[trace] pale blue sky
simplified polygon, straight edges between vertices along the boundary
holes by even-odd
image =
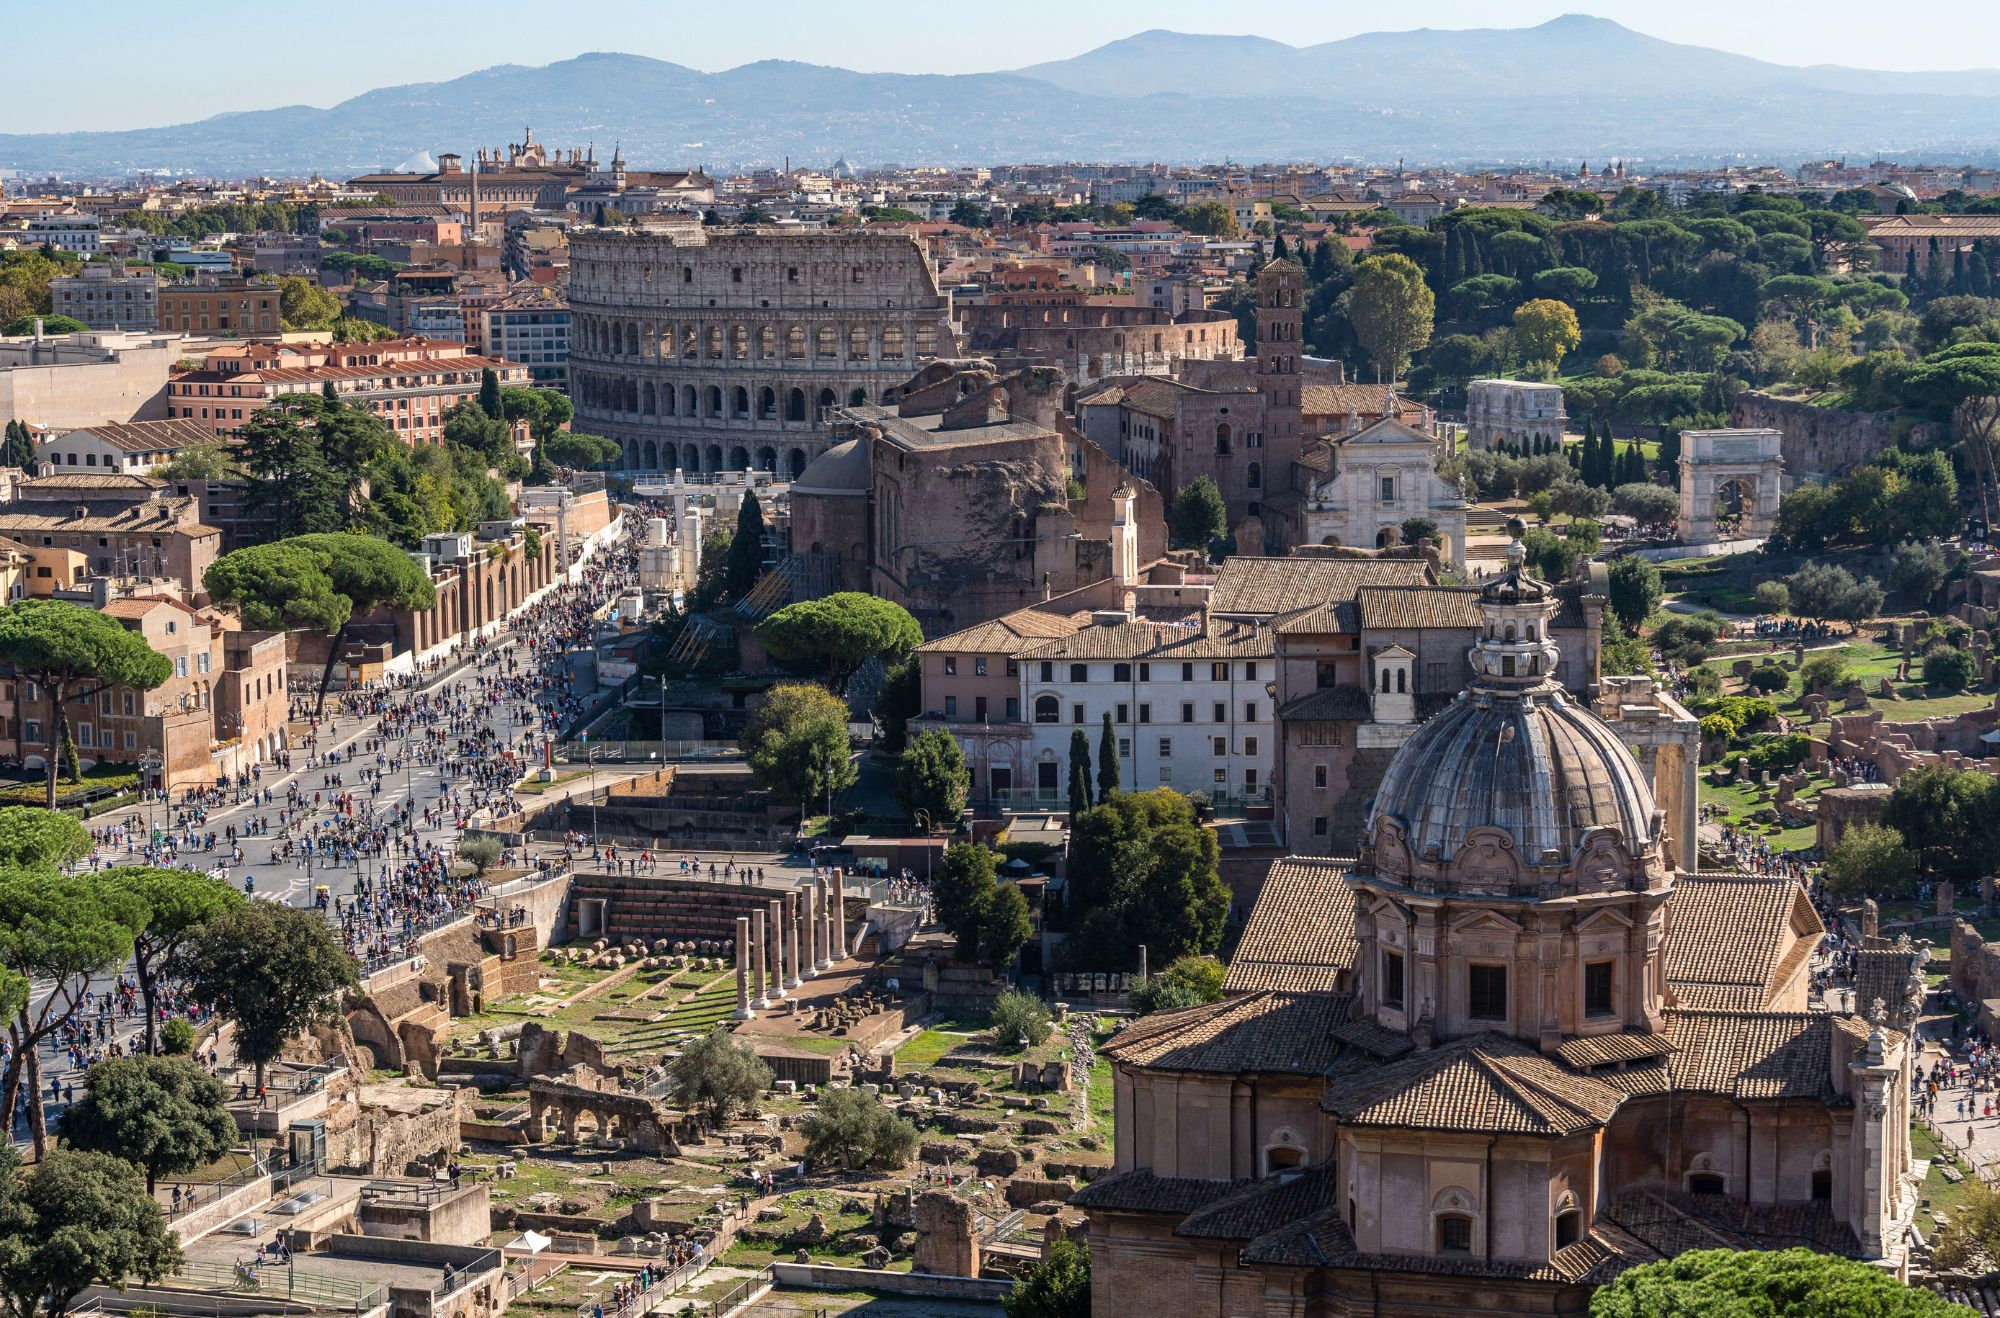
[[[1302,46],[1384,28],[1526,26],[1569,12],[1589,12],[1668,40],[1705,45],[1788,64],[1832,63],[1893,70],[1960,69],[1999,62],[2000,7],[1990,0],[1765,0],[1409,0],[1395,6],[1334,0],[1282,7],[1226,6],[1210,0],[924,0],[762,0],[718,5],[709,0],[417,0],[338,0],[331,4],[276,3],[173,8],[152,0],[98,0],[75,6],[0,0],[0,36],[8,56],[0,85],[0,133],[153,126],[288,104],[325,106],[378,86],[442,80],[499,63],[540,65],[592,50],[624,50],[712,71],[770,57],[876,71],[949,73],[1002,69],[1066,57],[1147,28],[1258,34]],[[86,91],[71,84],[71,72],[87,74]]]

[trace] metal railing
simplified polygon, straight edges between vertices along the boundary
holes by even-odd
[[[439,1282],[430,1292],[433,1298],[441,1298],[475,1285],[486,1274],[502,1267],[502,1257],[499,1249],[488,1249],[477,1259],[463,1266],[447,1265]]]
[[[296,1301],[324,1308],[337,1308],[361,1315],[381,1305],[387,1296],[385,1285],[299,1269],[289,1264],[258,1263],[249,1259],[229,1263],[190,1259],[166,1279],[165,1285],[212,1291],[250,1294]]]
[[[594,740],[588,743],[564,741],[554,746],[551,755],[553,761],[573,766],[591,763],[619,763],[686,760],[711,760],[741,758],[742,751],[732,743],[698,741]]]
[[[249,1166],[218,1181],[181,1186],[182,1195],[177,1203],[172,1203],[168,1216],[171,1222],[216,1202],[271,1173],[271,1161],[267,1158],[258,1158]]]

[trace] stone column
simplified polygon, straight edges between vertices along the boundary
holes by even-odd
[[[830,898],[829,884],[824,876],[814,878],[816,907],[818,913],[816,947],[818,954],[817,966],[822,972],[834,965],[833,946],[833,914]]]
[[[772,1003],[769,996],[770,978],[768,949],[769,945],[766,910],[758,909],[753,913],[754,925],[753,945],[755,985],[753,1008],[760,1010],[768,1008]]]
[[[819,970],[818,941],[819,913],[816,890],[809,881],[799,892],[799,910],[801,925],[801,942],[799,958],[799,972],[802,980],[815,978]]]
[[[846,959],[848,952],[846,943],[845,912],[844,869],[834,868],[832,877],[833,895],[832,957],[837,961]]]
[[[798,989],[803,982],[800,972],[801,961],[800,950],[800,940],[802,929],[799,895],[796,890],[786,895],[784,918],[788,920],[786,951],[788,955],[784,968],[787,989]]]
[[[768,999],[774,1004],[785,999],[786,984],[784,948],[785,938],[785,918],[782,900],[772,899],[768,904],[770,939],[769,947],[770,955]]]
[[[734,1018],[740,1021],[752,1019],[755,1013],[752,1008],[749,987],[750,964],[753,956],[750,933],[750,917],[739,915],[736,919],[735,969],[736,973],[737,1005]]]

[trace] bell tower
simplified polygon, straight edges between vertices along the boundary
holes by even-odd
[[[1288,258],[1268,262],[1257,274],[1257,384],[1265,406],[1261,445],[1262,491],[1265,499],[1293,491],[1294,465],[1301,455],[1302,422],[1300,360],[1302,341],[1304,269]],[[1275,549],[1297,541],[1297,532],[1267,510],[1263,517],[1268,547]]]

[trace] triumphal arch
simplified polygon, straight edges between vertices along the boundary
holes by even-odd
[[[1782,489],[1782,433],[1774,429],[1721,429],[1683,431],[1679,461],[1680,487],[1679,535],[1685,543],[1700,544],[1739,539],[1767,537],[1773,531]]]

